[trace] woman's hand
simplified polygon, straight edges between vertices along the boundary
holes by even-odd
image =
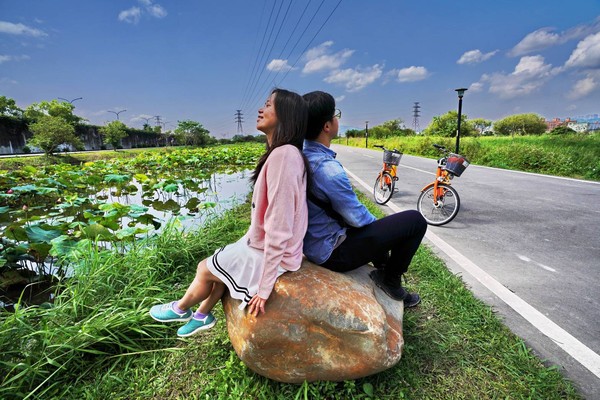
[[[267,300],[260,297],[259,297],[257,293],[248,303],[249,309],[249,313],[254,316],[257,317],[261,312],[264,313],[265,311],[264,306]]]

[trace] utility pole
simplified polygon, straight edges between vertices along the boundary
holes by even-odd
[[[414,102],[413,111],[413,129],[415,133],[419,133],[420,128],[419,124],[420,108],[419,102]]]
[[[365,147],[368,148],[368,122],[370,121],[365,121],[366,125],[365,132]]]
[[[243,120],[243,115],[241,111],[242,110],[236,110],[236,113],[233,115],[237,118],[235,118],[235,122],[237,123],[237,132],[238,134],[242,133],[243,135],[243,128],[242,124]]]

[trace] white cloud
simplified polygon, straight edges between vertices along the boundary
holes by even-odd
[[[581,24],[563,32],[558,33],[554,32],[554,28],[546,27],[537,30],[526,35],[508,54],[512,56],[519,56],[542,50],[549,47],[565,43],[571,40],[576,40],[597,32],[600,30],[600,16],[596,20],[589,24]]]
[[[457,64],[469,64],[480,63],[487,60],[496,54],[499,51],[497,50],[483,54],[479,49],[468,51],[463,54],[457,62]]]
[[[585,68],[600,69],[600,32],[588,36],[579,42],[577,46],[565,64],[565,67],[571,68],[572,67],[578,67]]]
[[[344,49],[336,53],[330,54],[329,50],[333,43],[332,41],[327,41],[318,46],[308,50],[305,57],[307,60],[302,72],[307,74],[324,70],[332,70],[337,69],[347,61],[351,57],[355,50]]]
[[[9,22],[4,21],[0,21],[0,33],[5,33],[15,35],[21,35],[35,37],[42,37],[49,36],[41,30],[29,27],[23,24],[19,23],[17,24]]]
[[[118,20],[124,22],[136,24],[138,23],[141,17],[141,9],[138,7],[133,7],[129,9],[121,11],[118,16]]]
[[[138,0],[138,3],[142,5],[143,9],[139,7],[134,6],[129,9],[121,11],[118,16],[118,20],[124,22],[136,24],[141,20],[142,15],[147,14],[152,17],[157,18],[162,18],[166,17],[168,13],[161,5],[157,4],[153,4],[152,0]]]
[[[508,54],[512,56],[517,56],[526,54],[562,43],[564,39],[559,34],[551,32],[551,28],[542,28],[526,35]]]
[[[167,16],[167,11],[161,6],[157,4],[152,4],[147,7],[146,10],[150,15],[156,18],[163,18]]]
[[[600,71],[594,71],[587,73],[585,78],[578,80],[567,95],[567,99],[576,100],[584,97],[600,89]]]
[[[399,82],[410,82],[419,81],[425,79],[429,76],[429,73],[425,67],[421,66],[413,66],[405,68],[399,69],[394,69],[388,73],[395,78]]]
[[[543,56],[528,56],[522,57],[512,73],[508,74],[498,73],[488,74],[484,74],[478,84],[489,83],[489,92],[497,95],[502,98],[508,99],[529,94],[539,89],[552,77],[561,72],[561,68],[553,68],[551,64],[546,64]]]
[[[276,72],[287,71],[291,70],[292,66],[289,65],[287,60],[278,59],[274,59],[266,66],[267,70]]]
[[[358,67],[354,69],[351,68],[347,69],[333,71],[323,80],[328,83],[343,84],[348,92],[353,92],[358,91],[369,85],[378,79],[382,74],[383,67],[376,63],[374,66],[362,69]]]
[[[341,95],[341,96],[335,98],[336,103],[339,103],[343,101],[346,97],[345,95]]]
[[[18,61],[29,60],[30,58],[29,56],[25,55],[18,56],[6,55],[0,55],[0,64],[5,63],[3,62]]]
[[[18,83],[17,81],[6,77],[2,77],[1,79],[0,77],[0,85],[8,84],[13,85],[19,84]]]
[[[484,87],[483,83],[479,82],[474,82],[476,83],[471,84],[468,90],[474,92],[480,92],[482,91]]]

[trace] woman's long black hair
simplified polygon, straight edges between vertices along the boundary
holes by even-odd
[[[303,143],[306,133],[308,117],[308,107],[307,103],[299,94],[283,89],[276,88],[270,94],[275,94],[274,105],[278,123],[272,136],[270,145],[267,142],[267,150],[260,158],[251,178],[251,182],[255,183],[265,162],[273,150],[278,147],[287,144],[294,145],[300,152],[303,158],[305,169],[305,174],[310,175],[310,169],[308,161],[302,152],[303,147]],[[310,182],[309,178],[306,182]]]

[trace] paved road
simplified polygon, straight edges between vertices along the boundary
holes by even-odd
[[[574,381],[586,398],[600,398],[600,206],[600,183],[508,171],[472,165],[453,184],[461,198],[461,209],[455,220],[443,227],[429,227],[427,239],[431,246],[445,260],[452,271],[461,275],[476,296],[494,307],[509,328],[526,341],[542,359],[560,367],[565,376]],[[398,170],[399,175],[398,188],[388,206],[383,207],[388,212],[415,208],[420,189],[434,178],[436,160],[404,155]],[[382,152],[333,144],[333,149],[359,189],[369,193],[381,163]]]

